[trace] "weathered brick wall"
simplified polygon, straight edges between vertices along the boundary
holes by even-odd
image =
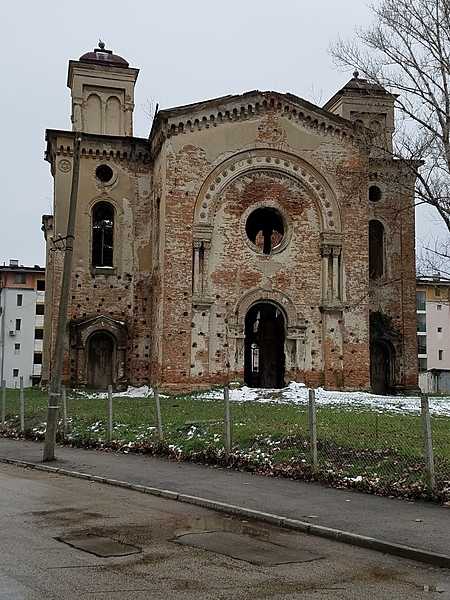
[[[235,378],[242,379],[244,374],[243,331],[246,312],[257,300],[267,300],[278,304],[286,316],[286,379],[302,380],[309,385],[346,389],[367,389],[370,385],[369,309],[386,311],[403,336],[398,351],[399,379],[405,386],[416,383],[414,261],[414,219],[412,210],[397,210],[411,203],[411,185],[394,190],[386,163],[369,165],[367,149],[351,136],[352,127],[318,113],[319,120],[310,116],[265,100],[265,104],[243,113],[224,101],[215,118],[203,116],[203,108],[178,119],[189,119],[183,124],[163,124],[164,133],[154,135],[150,150],[146,143],[94,136],[84,140],[80,174],[79,201],[69,316],[74,322],[102,314],[124,324],[127,332],[126,358],[124,380],[131,384],[158,383],[166,390],[194,389]],[[114,268],[109,273],[91,269],[91,212],[96,200],[109,200],[115,208]],[[280,250],[268,256],[258,253],[246,237],[245,224],[248,214],[259,205],[276,206],[284,217],[285,239]],[[55,206],[54,234],[65,233],[71,173],[59,161],[71,161],[72,134],[66,133],[54,144]],[[368,258],[368,221],[375,214],[386,223],[388,280],[369,289]],[[53,281],[53,293],[47,295],[48,308],[45,341],[54,340],[62,263],[61,253],[48,260],[47,278]],[[66,359],[64,380],[80,383],[85,375],[85,366],[72,347]],[[367,187],[375,169],[385,182],[386,196],[376,207],[368,204]],[[95,168],[104,161],[112,166],[116,176],[112,185],[101,186],[95,178]],[[324,286],[324,263],[332,270]],[[332,277],[339,271],[338,284]]]
[[[299,127],[273,110],[260,117],[256,116],[238,124],[222,124],[216,128],[183,133],[166,141],[167,163],[166,192],[164,199],[165,225],[163,307],[163,327],[161,333],[164,344],[161,379],[167,388],[178,389],[202,386],[225,381],[229,377],[243,378],[243,357],[233,360],[237,352],[230,325],[235,321],[240,300],[254,289],[279,290],[292,301],[300,318],[304,318],[306,329],[302,358],[295,368],[287,368],[286,379],[301,379],[312,384],[324,384],[330,387],[369,388],[369,362],[367,242],[367,158],[363,150],[344,140]],[[195,210],[203,183],[216,168],[244,148],[266,149],[286,153],[286,158],[299,157],[312,166],[311,170],[324,179],[338,199],[342,213],[342,245],[345,296],[340,308],[322,308],[320,237],[322,219],[326,219],[307,185],[281,171],[283,160],[275,159],[272,164],[253,164],[245,174],[228,185],[216,200],[210,245],[206,251],[204,282],[206,287],[200,299],[193,294],[193,251],[196,222]],[[287,219],[289,243],[284,251],[269,257],[258,255],[247,242],[244,228],[246,211],[268,199],[279,207]]]
[[[127,142],[106,141],[92,137],[82,142],[82,151],[72,274],[68,314],[69,322],[103,315],[125,323],[128,334],[125,381],[138,385],[149,382],[152,300],[151,277],[152,252],[151,243],[151,229],[149,221],[151,202],[149,167],[144,154],[137,156]],[[95,203],[103,200],[112,204],[115,212],[114,239],[114,268],[98,270],[92,268],[91,252],[92,244],[92,209]],[[54,236],[65,235],[71,178],[66,166],[72,162],[71,148],[72,137],[69,133],[63,144],[58,143],[55,158],[55,193]],[[53,252],[53,260],[48,260],[48,279],[53,282],[50,294],[46,296],[47,312],[45,342],[54,346],[63,262],[62,252]],[[84,383],[86,372],[84,359],[68,342],[62,380],[73,385]],[[96,166],[104,163],[110,165],[115,173],[112,183],[106,186],[99,183],[95,176]],[[59,164],[65,160],[62,170]]]
[[[370,167],[371,175],[371,182],[378,185],[383,193],[381,199],[376,202],[369,202],[369,218],[378,220],[383,224],[385,231],[385,272],[382,278],[372,281],[370,287],[370,311],[379,311],[391,317],[394,330],[398,336],[395,341],[395,352],[396,386],[400,389],[417,389],[416,292],[415,247],[415,222],[414,189],[415,176],[411,166],[397,161],[389,160],[379,161],[373,160]]]

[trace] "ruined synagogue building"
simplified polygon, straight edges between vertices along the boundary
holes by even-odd
[[[292,380],[333,389],[372,389],[377,392],[414,390],[417,386],[414,226],[414,170],[409,163],[391,158],[394,111],[394,95],[355,74],[322,108],[289,93],[253,91],[157,111],[148,138],[133,137],[134,88],[139,71],[101,44],[97,49],[69,62],[68,81],[72,99],[72,131],[46,130],[46,155],[54,180],[54,214],[42,217],[47,247],[43,383],[49,379],[58,312],[65,235],[72,178],[74,139],[81,134],[80,174],[64,380],[68,385],[98,387],[155,384],[168,391],[189,391],[237,379],[253,386],[277,388]]]

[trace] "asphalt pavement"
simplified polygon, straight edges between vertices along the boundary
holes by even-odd
[[[432,503],[416,502],[380,497],[349,490],[338,490],[318,484],[253,475],[248,473],[188,463],[182,463],[148,456],[64,447],[57,447],[57,461],[51,462],[52,466],[132,483],[210,499],[309,523],[429,551],[437,554],[450,555],[450,509]],[[18,459],[38,464],[42,461],[42,443],[0,438],[0,458]]]
[[[290,600],[302,599],[365,600],[429,600],[450,598],[450,576],[448,571],[286,530],[269,525],[221,515],[203,508],[122,488],[6,464],[0,464],[0,599],[5,600],[162,600],[245,600],[249,599]],[[97,554],[80,549],[79,539],[86,545]],[[122,556],[114,555],[118,545],[122,550]]]

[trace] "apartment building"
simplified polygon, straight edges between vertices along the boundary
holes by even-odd
[[[8,265],[0,265],[0,379],[5,381],[8,388],[20,387],[20,377],[23,377],[25,387],[39,384],[41,377],[43,341],[45,289],[45,269],[37,265],[30,267],[20,265],[18,260],[10,260]]]
[[[417,278],[416,300],[419,383],[422,391],[434,393],[450,393],[450,279],[436,276]]]

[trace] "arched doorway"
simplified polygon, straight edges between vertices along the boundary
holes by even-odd
[[[115,341],[112,336],[105,332],[101,331],[92,334],[88,341],[88,352],[87,379],[89,387],[100,389],[107,389],[108,385],[113,385],[113,369],[115,349]]]
[[[285,362],[284,348],[285,338],[285,319],[283,311],[271,302],[259,302],[251,307],[248,311],[245,320],[245,353],[244,376],[246,384],[252,387],[279,388],[284,386]]]
[[[372,392],[376,394],[386,394],[390,392],[392,385],[392,352],[386,343],[378,342],[374,342],[371,347],[371,366],[370,371]]]

